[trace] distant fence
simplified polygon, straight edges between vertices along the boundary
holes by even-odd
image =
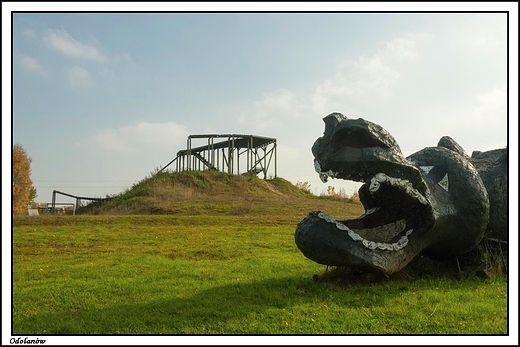
[[[46,208],[38,208],[39,212],[43,214],[67,214],[67,212],[71,211],[74,216],[77,208],[81,206],[81,200],[94,201],[99,201],[108,200],[112,198],[100,198],[86,197],[78,196],[63,192],[54,190],[52,194],[52,202],[46,204]],[[58,194],[74,198],[76,199],[76,203],[64,203],[56,202],[56,197]],[[57,208],[57,206],[61,206],[61,208]],[[66,208],[67,206],[72,208]]]

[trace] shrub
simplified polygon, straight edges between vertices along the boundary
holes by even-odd
[[[298,182],[294,185],[298,188],[305,192],[309,193],[311,192],[311,188],[310,184],[306,181],[307,182]]]

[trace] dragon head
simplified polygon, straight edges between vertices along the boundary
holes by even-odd
[[[366,212],[356,219],[338,220],[322,212],[312,212],[299,223],[295,235],[295,242],[305,256],[321,264],[336,266],[350,266],[370,269],[389,274],[399,271],[420,252],[437,256],[461,254],[472,249],[482,238],[489,216],[489,203],[486,191],[477,171],[462,148],[449,137],[442,137],[437,147],[426,148],[405,158],[394,138],[381,126],[362,119],[349,119],[339,113],[333,113],[324,118],[325,130],[323,136],[317,139],[312,148],[315,169],[324,183],[330,178],[350,180],[364,183],[359,190],[359,198]]]

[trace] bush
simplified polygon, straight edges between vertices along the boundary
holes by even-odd
[[[298,188],[305,192],[309,193],[311,192],[311,188],[310,184],[306,181],[307,182],[298,182],[294,185]]]
[[[336,191],[335,187],[330,185],[327,187],[327,191],[321,192],[320,197],[330,198],[334,200],[343,200],[349,203],[360,203],[360,201],[358,191],[354,191],[350,196],[343,187],[338,190],[340,191]]]

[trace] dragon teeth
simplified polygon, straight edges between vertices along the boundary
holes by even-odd
[[[371,208],[365,211],[365,213],[359,217],[357,218],[359,219],[363,218],[369,215],[378,211],[379,209],[379,207],[373,207],[375,208]]]
[[[375,175],[374,178],[377,182],[385,182],[388,177],[386,174],[382,173],[379,173]]]
[[[333,172],[332,170],[326,171],[328,172],[323,172],[319,163],[316,159],[314,162],[315,171],[319,174],[320,180],[324,183],[326,183],[327,182],[329,177],[334,178],[337,176],[338,172]]]
[[[326,221],[326,222],[335,224],[338,229],[346,231],[351,239],[355,241],[361,241],[364,247],[373,250],[378,249],[383,250],[394,251],[398,251],[406,246],[408,242],[408,236],[412,235],[413,229],[408,230],[405,235],[400,238],[396,243],[388,243],[376,242],[364,239],[362,236],[353,231],[345,225],[335,220],[333,217],[322,212],[318,212],[318,217]]]
[[[376,192],[380,187],[381,183],[387,183],[400,189],[419,201],[422,205],[427,205],[428,203],[427,199],[417,190],[416,190],[408,180],[391,177],[383,173],[378,173],[372,178],[369,186],[369,190],[372,194]]]
[[[376,180],[372,179],[371,184],[370,182],[369,190],[372,194],[378,190],[380,186],[380,183]]]
[[[370,228],[362,229],[356,229],[356,233],[360,235],[364,238],[371,240],[375,242],[385,242],[393,238],[397,234],[401,232],[405,231],[406,225],[406,220],[399,220],[388,224]]]

